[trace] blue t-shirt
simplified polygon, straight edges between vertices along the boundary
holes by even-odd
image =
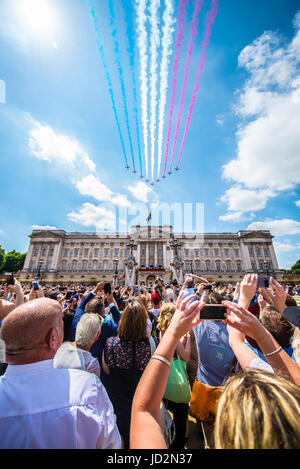
[[[235,356],[229,344],[229,338],[226,324],[220,321],[205,320],[193,328],[193,331],[195,335],[198,353],[198,362],[197,379],[198,381],[211,386],[222,386],[230,374]]]

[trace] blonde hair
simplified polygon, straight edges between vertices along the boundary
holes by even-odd
[[[249,369],[238,375],[233,376],[226,381],[224,389],[218,402],[214,436],[216,449],[295,449],[300,447],[300,428],[299,424],[300,408],[300,388],[284,378],[269,372]]]
[[[300,367],[300,330],[297,326],[294,330],[294,333],[291,340],[291,344],[293,349],[293,354],[296,362]]]
[[[103,321],[102,317],[95,313],[85,313],[81,318],[76,327],[75,342],[78,346],[82,347],[86,347],[92,343],[101,329]]]
[[[148,309],[150,305],[151,296],[147,293],[148,294],[143,294],[140,296],[140,300],[145,307],[148,312]]]
[[[176,309],[175,305],[172,303],[166,303],[160,308],[160,312],[158,320],[157,327],[159,330],[163,335],[169,326]]]

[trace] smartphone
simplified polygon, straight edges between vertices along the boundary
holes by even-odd
[[[134,286],[136,287],[133,287],[133,291],[135,295],[138,295],[139,290],[138,287]]]
[[[204,290],[212,291],[212,285],[205,285]]]
[[[32,287],[33,285],[34,290],[39,290],[39,283],[37,281],[33,281],[35,282],[32,282]]]
[[[6,284],[9,285],[14,285],[14,277],[12,273],[5,273],[5,278],[6,276],[7,280]]]
[[[210,304],[212,305],[207,305],[202,308],[200,312],[200,319],[209,320],[224,320],[226,319],[225,315],[226,311],[226,307],[218,304]]]
[[[105,283],[104,288],[104,293],[107,294],[111,294],[111,284],[109,283]]]
[[[68,291],[66,294],[66,298],[64,299],[68,300],[72,297],[73,293],[73,291]]]
[[[268,276],[258,276],[257,288],[268,288],[269,286],[270,281],[270,277]]]

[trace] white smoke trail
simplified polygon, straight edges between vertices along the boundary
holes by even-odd
[[[164,23],[163,29],[162,46],[162,55],[160,77],[160,91],[159,114],[158,144],[158,171],[157,176],[159,180],[159,178],[162,155],[163,131],[164,129],[165,113],[168,85],[169,57],[172,52],[172,37],[174,29],[173,26],[176,21],[173,15],[174,9],[173,0],[165,0],[165,9],[163,17]]]
[[[150,128],[151,154],[151,174],[152,182],[153,184],[154,173],[155,151],[155,140],[156,120],[157,98],[157,89],[158,75],[157,71],[158,65],[158,49],[160,42],[160,32],[158,26],[159,22],[158,17],[158,11],[160,4],[160,0],[152,0],[149,8],[150,12],[151,35],[150,44],[151,57],[150,74],[150,78],[151,82],[150,85],[151,89],[150,93],[151,97],[150,104],[151,109]]]
[[[148,85],[147,64],[148,60],[147,47],[147,35],[146,24],[147,20],[146,9],[146,0],[136,0],[137,26],[138,44],[140,59],[140,81],[141,103],[142,118],[144,141],[145,167],[145,171],[146,179],[148,179]]]

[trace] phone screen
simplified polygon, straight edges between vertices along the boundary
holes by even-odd
[[[12,273],[6,273],[5,276],[7,279],[7,280],[6,284],[9,285],[14,285],[14,277]]]
[[[39,288],[39,286],[38,281],[37,283],[36,281],[32,283],[32,285],[34,289],[34,290],[38,290]]]
[[[269,286],[269,281],[270,277],[268,276],[260,276],[258,277],[257,288],[268,288]]]
[[[72,291],[68,291],[66,295],[66,300],[70,299],[73,293]]]
[[[208,305],[204,306],[202,310],[200,312],[200,319],[209,320],[224,320],[226,319],[225,315],[226,311],[226,307],[218,304],[214,305]]]
[[[110,283],[105,283],[104,288],[104,293],[106,294],[110,294],[111,292],[111,287]]]

